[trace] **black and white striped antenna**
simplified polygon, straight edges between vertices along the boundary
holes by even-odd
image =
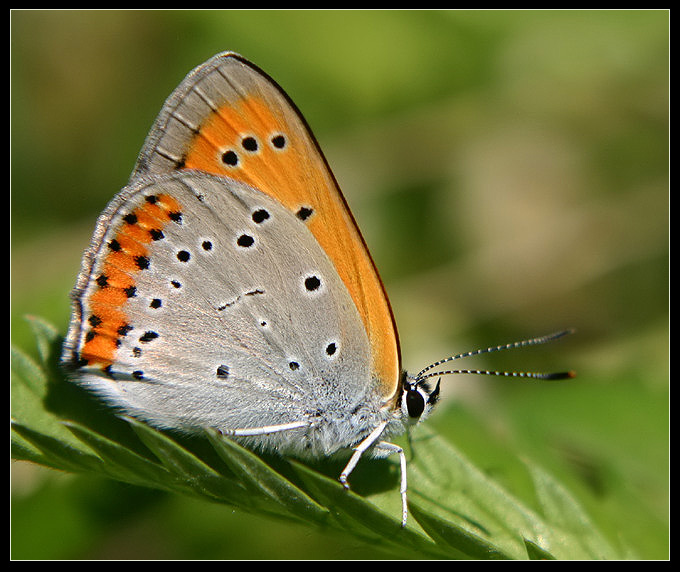
[[[469,369],[464,369],[437,371],[431,372],[442,364],[468,357],[505,350],[526,347],[551,342],[574,332],[572,328],[533,338],[496,346],[475,350],[445,358],[431,364],[425,368],[415,376],[414,386],[430,378],[444,375],[457,374],[473,374],[546,380],[557,380],[573,378],[577,374],[573,371],[545,373],[541,372],[515,372]]]

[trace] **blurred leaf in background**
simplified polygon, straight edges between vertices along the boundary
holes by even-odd
[[[269,73],[286,89],[312,126],[362,230],[387,287],[399,327],[405,368],[413,371],[443,356],[574,326],[579,334],[553,346],[472,360],[469,366],[510,369],[577,369],[580,376],[568,384],[542,384],[467,378],[446,380],[443,403],[428,423],[513,494],[538,507],[535,484],[547,481],[527,472],[525,461],[541,466],[574,494],[609,540],[632,558],[668,558],[669,412],[668,374],[669,230],[669,13],[663,10],[577,11],[11,11],[11,336],[14,345],[33,355],[36,347],[25,314],[42,315],[65,332],[70,312],[69,295],[98,213],[126,182],[146,134],[164,100],[189,70],[219,51],[236,50]],[[14,462],[12,484],[12,556],[16,558],[382,558],[368,547],[328,534],[244,514],[196,500],[99,479],[41,470],[29,463]]]

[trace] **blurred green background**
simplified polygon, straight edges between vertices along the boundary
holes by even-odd
[[[463,377],[445,379],[444,401],[429,423],[528,505],[533,501],[520,460],[527,457],[547,468],[572,491],[608,538],[632,558],[668,558],[669,412],[669,250],[669,12],[656,11],[309,11],[11,11],[11,338],[17,346],[35,353],[25,314],[43,315],[65,332],[70,311],[69,295],[98,213],[127,180],[145,136],[166,97],[192,68],[223,49],[237,51],[272,75],[293,98],[313,128],[360,225],[385,282],[399,326],[405,368],[414,370],[447,355],[573,326],[579,334],[549,346],[470,360],[466,367],[578,370],[580,377],[567,383],[543,384]],[[224,507],[97,479],[60,474],[16,461],[12,466],[12,558],[389,558],[352,540],[236,512]]]

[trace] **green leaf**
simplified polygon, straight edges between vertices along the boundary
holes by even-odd
[[[98,454],[104,462],[104,469],[110,477],[123,481],[144,486],[158,487],[172,479],[164,467],[145,458],[126,447],[73,422],[66,422],[65,426],[80,440]]]
[[[563,554],[563,558],[600,559],[612,559],[617,558],[617,554],[597,529],[585,512],[572,495],[550,475],[535,464],[526,462],[527,466],[533,481],[537,497],[540,503],[544,517],[555,533],[555,538],[562,538],[563,546],[555,550],[555,554]]]
[[[476,542],[475,557],[481,557],[488,550],[488,557],[506,556],[512,558],[527,558],[526,541],[532,542],[544,551],[562,559],[586,559],[594,557],[615,557],[615,552],[591,522],[583,519],[584,513],[575,500],[571,497],[542,471],[535,472],[541,479],[536,481],[538,496],[544,510],[542,516],[511,495],[477,468],[449,443],[433,434],[425,426],[419,432],[420,437],[415,448],[415,458],[409,467],[410,503],[412,510],[425,517],[424,528],[444,541],[448,542],[467,555]],[[579,527],[572,525],[576,517],[570,519],[571,527],[559,526],[545,517],[557,501],[569,504],[571,513],[578,516]],[[444,530],[438,521],[450,522],[451,528]],[[453,542],[457,534],[460,538],[458,542]],[[443,531],[439,534],[437,526]]]
[[[62,337],[58,330],[50,323],[40,317],[32,316],[27,316],[27,319],[36,338],[37,345],[42,364],[47,369],[54,367],[58,367],[58,356],[60,355],[62,344]]]
[[[19,349],[12,346],[10,349],[10,367],[11,375],[23,384],[38,397],[44,398],[47,390],[47,376],[44,370],[29,356]]]
[[[402,528],[400,514],[387,514],[370,501],[343,487],[338,480],[331,479],[296,461],[296,468],[314,497],[331,511],[339,527],[346,531],[350,531],[359,537],[373,543],[379,543],[401,549],[406,548],[434,558],[441,558],[448,555],[447,550],[442,550],[428,538],[409,527]]]
[[[477,468],[450,444],[433,434],[424,426],[415,445],[415,459],[410,463],[409,482],[415,484],[410,487],[410,503],[421,514],[430,514],[434,518],[448,522],[459,529],[460,543],[455,546],[466,555],[470,549],[471,539],[477,538],[488,541],[497,553],[513,558],[526,558],[523,537],[535,538],[548,535],[550,531],[540,517],[510,495]],[[455,531],[450,530],[441,539],[451,543]],[[433,520],[430,527],[437,522]],[[490,552],[490,557],[496,553]]]
[[[51,467],[73,472],[92,472],[97,473],[103,471],[102,461],[95,455],[89,454],[71,446],[67,443],[48,435],[42,433],[32,428],[13,422],[12,429],[37,448],[44,456]]]
[[[21,432],[18,428],[22,427],[31,428],[39,428],[39,433],[44,436],[48,436],[63,444],[62,453],[69,447],[80,449],[79,444],[63,426],[60,419],[46,407],[50,386],[50,374],[32,358],[17,348],[11,347],[11,392],[12,446],[16,448],[17,455],[33,457],[40,454]],[[81,449],[82,453],[87,453],[86,449]],[[55,461],[52,457],[50,463]]]
[[[410,513],[406,528],[401,526],[397,460],[362,459],[352,475],[353,489],[348,491],[336,480],[340,470],[332,460],[312,464],[259,455],[212,430],[203,435],[185,436],[166,433],[130,417],[121,421],[98,403],[96,415],[83,411],[99,402],[83,398],[82,391],[62,377],[57,362],[61,340],[50,325],[36,318],[31,321],[39,344],[40,364],[19,350],[12,350],[12,457],[65,471],[95,474],[133,484],[196,497],[262,515],[296,521],[335,530],[383,550],[392,557],[497,559],[504,558],[614,558],[618,557],[573,498],[541,468],[529,465],[541,511],[531,510],[489,478],[447,442],[423,426],[417,429],[415,455],[408,466],[408,494]]]
[[[241,481],[250,493],[262,496],[280,505],[294,516],[322,525],[327,522],[328,510],[317,503],[300,489],[270,467],[263,460],[253,453],[213,430],[205,431],[218,454]]]
[[[448,522],[422,510],[416,505],[411,504],[410,509],[412,514],[428,534],[440,545],[450,547],[452,554],[459,558],[502,560],[510,558],[501,552],[491,543],[473,534],[452,522]]]
[[[166,435],[142,422],[132,418],[126,418],[140,438],[155,455],[177,482],[181,484],[181,489],[189,490],[199,496],[205,497],[224,502],[247,505],[244,501],[248,496],[244,488],[238,484],[225,478],[191,452],[183,447]]]
[[[534,560],[555,560],[554,556],[535,543],[525,538],[525,544],[529,558],[529,559]]]
[[[32,447],[18,439],[13,430],[11,442],[11,458],[15,460],[26,461],[57,469],[61,468],[49,462],[49,461],[46,457],[42,455]]]

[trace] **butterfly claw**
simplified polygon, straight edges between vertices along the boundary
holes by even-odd
[[[345,474],[341,474],[338,479],[339,481],[342,485],[345,490],[349,490],[350,486],[348,480],[348,476]]]

